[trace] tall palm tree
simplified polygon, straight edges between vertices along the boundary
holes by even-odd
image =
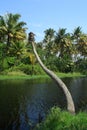
[[[20,22],[19,23],[19,18],[22,16],[18,14],[7,13],[5,16],[0,16],[0,34],[3,38],[4,39],[3,43],[4,41],[7,45],[7,47],[9,47],[11,43],[11,42],[15,41],[13,42],[20,40],[24,40],[26,36],[25,32],[26,30],[26,28],[24,27],[26,24],[26,23],[22,21]]]
[[[55,30],[51,28],[48,29],[44,31],[45,34],[43,42],[45,46],[44,45],[46,53],[45,58],[47,58],[53,53],[55,52],[53,52],[54,44],[55,34]]]
[[[55,32],[54,29],[50,28],[44,31],[45,35],[44,42],[47,43],[48,43],[54,40],[54,36]]]
[[[79,41],[78,39],[77,48],[78,52],[82,55],[80,56],[84,56],[84,58],[87,57],[87,35],[86,34],[82,34],[80,37]]]
[[[76,43],[80,37],[82,33],[81,27],[79,25],[78,27],[74,29],[74,31],[72,35],[72,38],[76,40]]]
[[[85,39],[83,37],[84,34],[83,33],[80,26],[79,26],[75,28],[72,34],[72,38],[74,49],[74,59],[77,60],[79,52],[81,55],[80,51],[81,53],[81,47],[82,45],[81,44],[83,40],[81,39]],[[83,45],[85,45],[84,43]],[[86,40],[84,40],[84,41],[85,41]],[[80,47],[80,45],[81,45],[81,46]]]
[[[72,49],[72,44],[71,37],[69,33],[66,33],[66,29],[65,28],[61,28],[57,31],[59,32],[57,34],[56,32],[55,43],[57,47],[55,47],[59,49],[56,51],[59,51],[60,55],[58,56],[63,57],[65,55],[71,56],[72,51],[71,53]]]
[[[34,44],[34,39],[33,41],[34,37],[33,39],[34,36],[32,32],[30,32],[29,35],[29,40],[31,41],[29,41],[32,45],[34,53],[37,59],[37,60],[44,71],[58,84],[56,85],[59,85],[63,90],[67,100],[67,109],[70,111],[68,112],[75,113],[75,108],[73,100],[71,95],[68,89],[61,79],[58,77],[50,70],[43,64],[40,58],[41,57],[39,57]]]

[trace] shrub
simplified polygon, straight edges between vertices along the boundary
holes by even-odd
[[[83,112],[81,112],[76,115],[72,115],[68,112],[64,111],[61,111],[59,108],[55,107],[54,108],[53,107],[47,116],[45,120],[45,122],[44,120],[41,124],[37,125],[37,128],[35,129],[40,130],[87,130],[87,113]]]
[[[9,72],[16,71],[20,71],[28,75],[34,75],[32,74],[37,75],[38,73],[38,75],[42,74],[46,74],[45,73],[42,69],[38,64],[36,65],[30,65],[20,64],[20,65],[12,67],[8,70]]]
[[[9,64],[8,63],[7,58],[4,58],[2,64],[2,70],[7,69],[9,68]]]
[[[25,74],[32,75],[32,66],[30,65],[20,64],[19,66],[15,67],[15,68],[24,72]]]
[[[41,67],[37,64],[38,65],[28,65],[22,64],[17,67],[17,68],[25,73],[29,75],[34,75],[32,74],[36,75],[39,74],[37,75],[41,74],[45,74]]]
[[[13,76],[13,74],[18,72],[22,74],[22,72],[24,76],[24,74],[31,75],[44,75],[45,73],[42,69],[38,64],[36,65],[31,65],[19,64],[21,65],[10,67],[12,68],[6,69],[2,72],[0,73],[10,75],[12,74]]]
[[[65,57],[62,58],[58,57],[56,61],[56,65],[59,71],[62,72],[66,73],[71,72],[75,71],[74,70],[74,62],[72,60]]]
[[[87,59],[78,59],[78,61],[76,63],[76,69],[80,72],[87,75]]]

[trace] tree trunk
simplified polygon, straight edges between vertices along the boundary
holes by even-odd
[[[67,87],[66,86],[60,78],[55,75],[57,74],[55,74],[44,65],[41,60],[37,53],[37,52],[35,48],[34,42],[30,42],[32,43],[33,50],[35,55],[37,59],[37,60],[44,71],[54,80],[57,84],[58,85],[61,87],[66,97],[67,103],[67,108],[69,112],[75,114],[75,108],[73,100],[71,95]]]

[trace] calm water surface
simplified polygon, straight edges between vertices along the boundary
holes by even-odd
[[[31,130],[34,125],[39,122],[45,118],[46,114],[51,107],[55,105],[61,107],[62,109],[66,109],[66,101],[65,96],[63,93],[63,92],[60,87],[56,87],[58,86],[52,81],[47,80],[41,81],[41,79],[37,80],[39,81],[35,80],[0,80],[0,130]],[[71,93],[75,103],[76,111],[83,110],[87,111],[87,78],[66,78],[62,80],[65,82],[69,89]]]

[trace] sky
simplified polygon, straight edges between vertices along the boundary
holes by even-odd
[[[44,31],[50,28],[55,29],[53,30],[58,31],[60,27],[61,28],[66,28],[68,33],[69,32],[72,33],[76,27],[80,26],[81,27],[83,32],[86,33],[87,33],[87,0],[1,0],[0,3],[0,15],[4,16],[7,13],[11,13],[16,14],[16,13],[21,15],[21,17],[20,21],[22,21],[26,22],[27,25],[25,26],[28,28],[27,33],[31,32],[35,32],[33,33],[37,36],[35,38],[37,42],[39,42],[43,40],[44,36]]]

